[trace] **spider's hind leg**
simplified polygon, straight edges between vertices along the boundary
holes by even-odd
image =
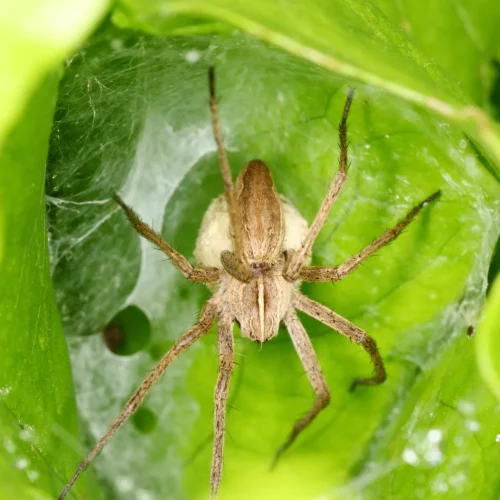
[[[161,235],[152,229],[149,225],[142,221],[132,208],[127,205],[117,194],[113,194],[113,199],[123,210],[132,226],[141,236],[155,245],[169,257],[176,268],[183,274],[185,278],[195,282],[208,283],[217,281],[220,277],[220,270],[213,267],[195,267],[181,254],[174,249],[168,242],[163,239]]]
[[[340,149],[339,168],[334,177],[309,230],[299,250],[293,253],[285,265],[284,276],[288,281],[294,281],[298,279],[301,271],[311,251],[313,244],[325,222],[332,206],[334,204],[347,180],[347,175],[349,166],[348,157],[347,120],[350,111],[354,93],[354,89],[350,88],[345,103],[341,121],[339,125],[339,145]]]
[[[234,261],[235,266],[233,276],[241,282],[247,282],[253,275],[244,251],[243,236],[243,223],[236,196],[227,156],[223,143],[218,114],[215,86],[215,71],[213,67],[209,67],[209,82],[210,106],[212,125],[213,131],[218,153],[220,170],[224,186],[224,191],[228,209],[231,225],[234,235],[234,242],[236,258]]]
[[[343,264],[334,267],[322,266],[308,266],[304,267],[300,270],[299,279],[304,281],[317,282],[327,282],[340,281],[360,265],[364,260],[368,258],[380,249],[394,241],[415,218],[425,206],[440,198],[441,192],[438,190],[416,205],[393,227],[387,230],[378,238],[357,254],[347,260]]]

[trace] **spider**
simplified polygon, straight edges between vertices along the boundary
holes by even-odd
[[[350,388],[351,392],[358,385],[374,386],[386,381],[386,371],[374,339],[361,329],[325,306],[300,293],[300,282],[333,282],[341,280],[375,252],[395,239],[425,206],[439,197],[441,191],[436,191],[411,209],[399,223],[342,264],[334,267],[310,266],[312,246],[348,177],[347,120],[353,98],[353,89],[349,90],[339,126],[339,168],[310,227],[289,201],[277,193],[269,167],[260,160],[250,161],[233,183],[219,125],[215,91],[215,69],[209,68],[209,89],[211,118],[225,194],[212,201],[203,219],[196,245],[195,256],[200,265],[194,266],[139,217],[117,194],[113,196],[137,232],[164,252],[187,280],[208,285],[214,293],[202,308],[198,322],[174,344],[147,376],[128,401],[121,413],[79,466],[59,497],[63,500],[80,475],[119,429],[139,407],[150,390],[177,357],[207,333],[218,319],[219,372],[215,390],[214,433],[210,483],[211,499],[216,499],[222,476],[226,406],[234,360],[233,324],[238,322],[243,337],[261,344],[276,337],[281,322],[286,327],[315,394],[316,398],[308,413],[297,421],[282,446],[277,450],[273,463],[288,449],[300,434],[330,402],[330,392],[310,339],[297,315],[297,310],[307,314],[360,345],[368,352],[375,369],[375,376],[355,379]]]

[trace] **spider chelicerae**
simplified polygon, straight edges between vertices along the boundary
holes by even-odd
[[[221,135],[216,105],[214,69],[209,69],[210,106],[212,123],[224,188],[224,194],[212,201],[204,217],[197,240],[195,254],[198,265],[194,266],[139,217],[118,195],[114,196],[136,231],[163,251],[187,280],[207,284],[214,293],[202,309],[198,322],[173,345],[144,380],[128,401],[122,412],[80,465],[60,496],[62,500],[80,475],[119,429],[138,408],[152,387],[180,354],[209,332],[218,320],[219,372],[215,390],[214,433],[210,484],[212,500],[216,498],[222,476],[226,407],[234,361],[233,324],[239,323],[242,336],[258,343],[269,341],[277,335],[281,323],[285,325],[317,398],[307,414],[296,422],[286,440],[276,453],[273,464],[299,435],[330,402],[330,393],[312,344],[296,312],[300,310],[364,347],[376,368],[374,376],[354,379],[350,391],[358,385],[377,385],[386,381],[386,371],[375,341],[366,332],[325,306],[300,293],[300,282],[333,282],[341,280],[375,252],[395,239],[426,205],[439,197],[439,190],[412,208],[401,221],[343,264],[334,267],[310,266],[312,246],[348,176],[347,120],[353,97],[353,89],[349,90],[339,127],[339,168],[310,227],[291,203],[277,192],[269,169],[263,161],[255,160],[248,163],[233,183]]]

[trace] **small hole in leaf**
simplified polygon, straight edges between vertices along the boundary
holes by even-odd
[[[131,355],[141,350],[149,343],[151,336],[151,329],[149,320],[143,311],[136,306],[128,306],[117,314],[106,326],[103,331],[103,338],[104,342],[110,351],[118,355],[127,356]]]
[[[132,417],[133,424],[138,431],[144,434],[148,434],[153,431],[156,426],[157,422],[157,417],[152,411],[144,407],[140,407],[135,413]]]
[[[120,326],[116,324],[110,323],[105,328],[103,332],[103,339],[105,344],[112,353],[117,353],[123,344],[125,339],[125,332]]]

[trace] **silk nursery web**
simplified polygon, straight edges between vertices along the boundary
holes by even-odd
[[[337,124],[348,83],[240,34],[233,38],[164,39],[118,33],[106,27],[68,61],[54,121],[47,181],[51,258],[57,299],[69,343],[79,410],[87,443],[96,441],[158,358],[194,321],[208,293],[203,287],[186,283],[167,260],[130,230],[110,196],[115,191],[180,252],[191,257],[201,218],[211,200],[222,192],[208,109],[206,70],[213,63],[218,71],[221,122],[225,145],[235,174],[253,157],[263,157],[272,170],[279,191],[289,197],[310,223],[337,167]],[[334,287],[317,284],[304,291],[365,328],[377,339],[392,376],[390,402],[382,404],[374,394],[362,398],[363,413],[372,415],[371,426],[358,419],[347,389],[350,379],[372,369],[363,352],[312,322],[306,324],[332,391],[331,411],[301,442],[321,455],[336,445],[353,464],[363,452],[368,458],[357,479],[323,489],[321,498],[332,498],[340,491],[372,486],[411,461],[416,468],[432,465],[449,485],[449,459],[433,428],[407,429],[399,437],[408,443],[390,465],[379,461],[380,448],[395,426],[404,427],[400,415],[418,373],[432,370],[467,325],[474,323],[485,292],[488,263],[499,225],[491,194],[483,186],[486,173],[461,133],[406,103],[396,102],[378,89],[359,85],[349,133],[351,168],[347,185],[312,251],[315,264],[339,263],[365,246],[434,189],[441,188],[444,194],[436,209],[350,279]],[[178,359],[144,404],[152,424],[144,427],[139,420],[124,426],[94,464],[98,475],[120,499],[192,498],[195,488],[189,478],[208,478],[199,488],[208,487],[213,389],[217,372],[216,337],[211,335]],[[301,385],[302,370],[284,333],[261,350],[237,340],[238,363],[234,375],[227,426],[227,475],[243,464],[257,460],[266,465],[295,417],[306,410],[313,397],[305,382]],[[116,356],[105,347],[99,332],[121,311],[134,305],[148,318],[150,333],[146,346],[130,356]],[[358,435],[355,446],[337,433],[348,418]],[[239,430],[243,424],[260,432],[251,438]],[[421,434],[430,445],[418,447],[415,437]],[[422,408],[416,407],[412,418],[418,419]],[[425,311],[407,304],[426,304]]]

